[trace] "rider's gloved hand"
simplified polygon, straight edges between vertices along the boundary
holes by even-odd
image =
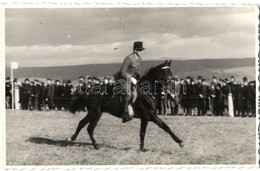
[[[142,76],[141,74],[136,74],[136,77],[134,77],[138,80],[139,80],[143,77]]]
[[[137,82],[137,80],[133,77],[131,77],[131,82],[134,84],[138,83]]]

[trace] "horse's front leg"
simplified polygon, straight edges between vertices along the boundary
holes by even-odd
[[[92,117],[93,113],[89,112],[82,120],[80,120],[77,128],[74,134],[69,138],[68,137],[68,141],[75,141],[79,133],[84,126],[85,128],[85,125],[89,123]]]
[[[148,122],[149,121],[145,119],[141,119],[141,123],[140,136],[140,150],[144,152],[148,150],[146,148],[145,150],[144,143],[145,135]]]
[[[171,136],[175,142],[179,144],[180,147],[183,147],[184,145],[183,141],[176,136],[172,131],[160,118],[155,115],[154,115],[152,119],[152,123],[153,122],[161,128]]]
[[[99,109],[98,111],[94,113],[94,118],[91,120],[89,125],[87,129],[88,132],[91,140],[94,147],[94,149],[99,149],[99,147],[96,143],[96,141],[94,135],[94,131],[97,125],[97,124],[101,117],[102,114]]]

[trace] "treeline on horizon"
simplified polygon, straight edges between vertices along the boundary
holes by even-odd
[[[111,76],[120,70],[121,63],[107,63],[105,64],[90,64],[69,66],[43,67],[29,67],[19,68],[16,70],[14,72],[15,77],[20,78],[30,77],[41,78],[46,78],[65,79],[76,80],[81,75],[85,76],[87,75],[99,77],[107,76]],[[214,75],[213,70],[219,70],[227,68],[227,69],[231,68],[246,67],[248,66],[253,67],[255,66],[255,58],[238,58],[236,59],[210,59],[188,60],[172,60],[172,64],[171,68],[174,75],[181,75],[190,73],[191,75],[195,75],[202,71],[202,73],[198,75],[203,75],[205,76],[209,75]],[[144,73],[148,70],[153,66],[156,66],[165,61],[166,60],[146,61],[144,57],[142,64],[142,72]],[[6,68],[6,76],[10,76],[10,68]],[[225,75],[230,77],[230,74]]]

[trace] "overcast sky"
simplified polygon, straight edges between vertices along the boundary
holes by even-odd
[[[125,56],[131,53],[133,42],[137,40],[143,41],[146,49],[143,54],[143,60],[172,59],[237,58],[243,58],[254,57],[255,53],[255,19],[256,12],[253,7],[218,7],[214,8],[206,7],[196,8],[180,7],[178,8],[126,8],[92,9],[88,8],[82,9],[71,8],[63,9],[6,9],[6,66],[9,66],[9,61],[18,61],[20,67],[75,65],[84,64],[105,63],[122,62]]]

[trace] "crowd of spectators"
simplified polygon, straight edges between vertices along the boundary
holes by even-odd
[[[53,80],[49,78],[46,81],[46,83],[37,79],[31,80],[27,78],[21,83],[16,79],[14,79],[14,87],[16,87],[19,91],[19,97],[20,109],[25,110],[36,110],[40,111],[44,110],[68,110],[70,105],[72,101],[73,93],[73,86],[71,80],[62,80],[64,81],[57,80]],[[11,108],[11,97],[12,99],[11,92],[11,84],[10,79],[8,76],[6,79],[6,108]],[[46,108],[47,105],[47,109]]]
[[[184,115],[199,115],[228,116],[229,114],[229,107],[232,107],[234,116],[246,117],[247,116],[255,116],[256,112],[256,92],[255,81],[251,81],[249,82],[247,77],[243,77],[242,81],[236,80],[234,76],[231,76],[230,80],[227,78],[223,79],[214,77],[213,75],[212,80],[207,80],[199,76],[195,79],[189,76],[185,79],[179,78],[175,76],[171,84],[169,84],[166,90],[162,93],[161,98],[161,102],[158,107],[159,113],[163,115],[167,113],[167,108],[170,108],[170,114],[174,115],[178,114],[180,107],[182,110]],[[231,100],[232,98],[232,103],[228,100],[228,96]]]
[[[216,116],[228,116],[229,112],[230,102],[228,98],[232,99],[232,105],[234,116],[238,116],[242,117],[251,116],[255,117],[256,111],[256,92],[255,81],[248,82],[247,76],[240,81],[233,76],[229,79],[225,78],[226,79],[217,78],[213,75],[212,80],[208,80],[199,76],[195,79],[189,76],[185,79],[175,76],[164,88],[159,97],[160,101],[158,105],[158,115],[175,115],[179,114],[184,115],[190,115],[203,116],[207,115]],[[73,85],[71,80],[54,80],[49,78],[43,81],[36,79],[31,80],[27,77],[21,84],[15,77],[14,84],[19,90],[19,97],[20,109],[25,110],[35,110],[39,111],[52,110],[68,110],[73,100],[73,97],[86,92],[94,85],[106,85],[104,84],[114,85],[114,80],[108,77],[101,79],[94,77],[86,77],[80,76],[78,81]],[[11,82],[9,76],[6,79],[6,108],[11,108]],[[85,110],[83,105],[81,110]]]

